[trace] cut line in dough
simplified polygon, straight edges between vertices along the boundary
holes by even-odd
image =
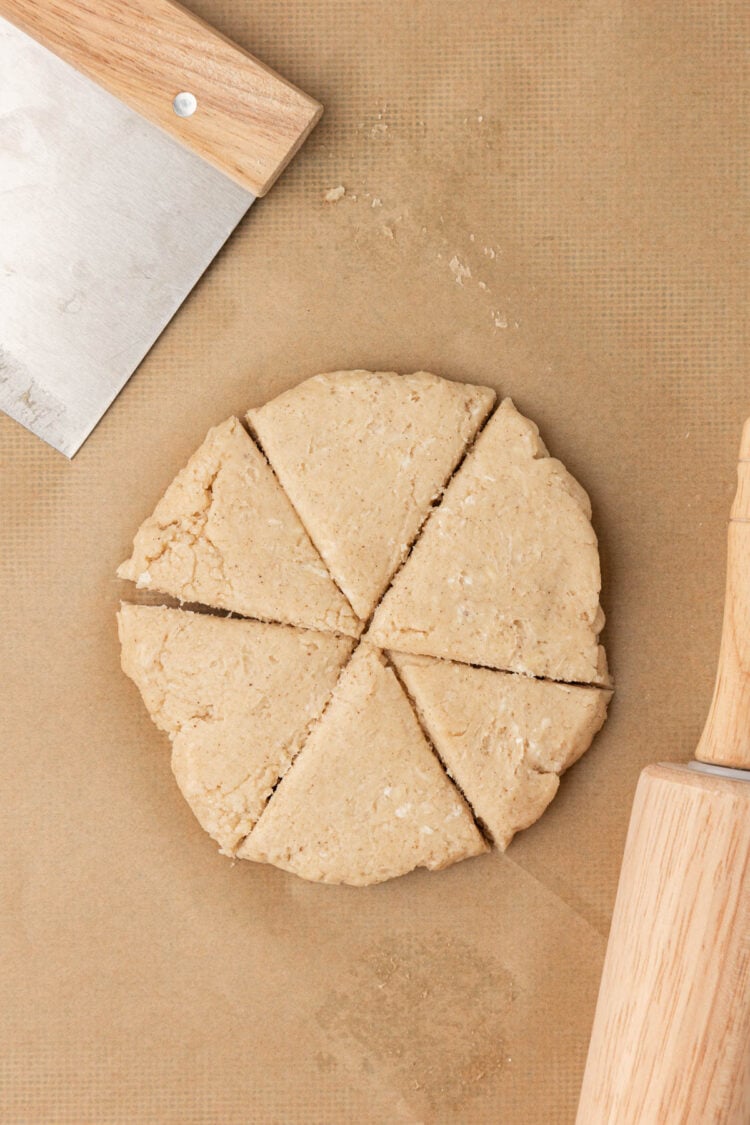
[[[155,724],[169,735],[172,745],[172,768],[179,787],[203,828],[218,842],[223,853],[231,855],[256,822],[272,792],[304,744],[314,721],[322,714],[354,643],[351,639],[274,624],[217,617],[157,606],[123,604],[118,615],[123,670],[135,683]]]
[[[310,880],[365,886],[398,876],[421,866],[434,870],[488,850],[465,803],[428,744],[411,705],[395,675],[379,652],[361,643],[339,680],[325,713],[313,729],[303,750],[273,795],[256,826],[236,853],[242,858],[271,863]]]
[[[444,767],[463,793],[474,814],[497,847],[504,851],[516,832],[531,826],[542,814],[557,792],[560,774],[581,757],[604,722],[612,692],[597,686],[583,687],[533,679],[518,674],[468,666],[434,658],[389,652],[389,656]]]
[[[454,382],[423,372],[403,376],[390,372],[343,371],[312,377],[247,415],[247,421],[332,575],[360,618],[367,620],[414,540],[432,506],[494,403],[495,393],[489,388]]]
[[[604,651],[597,641],[605,619],[599,603],[600,575],[597,541],[590,520],[589,497],[558,460],[550,458],[534,423],[520,415],[507,398],[487,423],[472,450],[447,487],[441,504],[432,511],[416,544],[374,614],[366,639],[382,648],[438,657],[559,681],[610,684]]]
[[[135,582],[141,588],[167,593],[180,600],[232,611],[248,617],[357,636],[363,627],[337,587],[267,462],[238,419],[232,417],[212,430],[136,533],[132,556],[118,568],[118,576]]]

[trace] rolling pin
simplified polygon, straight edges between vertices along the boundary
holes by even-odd
[[[750,418],[744,428],[738,468],[738,487],[729,524],[726,598],[718,671],[709,715],[692,763],[649,765],[640,776],[634,801],[578,1111],[577,1125],[750,1125]]]

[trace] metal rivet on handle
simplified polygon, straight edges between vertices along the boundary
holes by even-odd
[[[185,118],[193,115],[197,108],[197,100],[194,94],[185,91],[177,94],[173,101],[173,108],[175,113],[180,117]]]

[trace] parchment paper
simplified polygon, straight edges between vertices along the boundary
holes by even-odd
[[[573,1122],[633,789],[644,763],[690,755],[709,702],[720,629],[725,531],[741,422],[750,409],[747,375],[747,6],[738,0],[516,0],[380,0],[195,0],[194,9],[326,104],[322,124],[272,192],[251,213],[72,464],[1,416],[2,501],[2,961],[0,965],[0,1118],[15,1125],[440,1123],[546,1125]],[[546,442],[591,492],[604,565],[605,638],[617,687],[609,722],[544,817],[510,847],[436,875],[420,873],[368,890],[310,886],[282,872],[221,858],[184,803],[170,775],[168,747],[120,670],[113,612],[128,588],[113,577],[135,529],[210,425],[265,400],[314,372],[354,366],[434,372],[493,385],[538,422]]]

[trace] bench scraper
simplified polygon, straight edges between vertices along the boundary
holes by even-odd
[[[75,454],[252,203],[267,191],[323,112],[320,105],[171,0],[0,0],[0,408],[70,458]]]

